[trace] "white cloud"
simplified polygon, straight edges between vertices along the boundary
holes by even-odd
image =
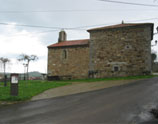
[[[19,55],[23,53],[26,54],[30,55],[33,54],[38,56],[39,58],[39,60],[33,64],[31,62],[31,64],[35,66],[30,67],[30,71],[32,70],[36,71],[40,71],[45,72],[46,63],[47,59],[46,60],[47,52],[47,47],[43,44],[41,40],[44,35],[44,34],[37,33],[33,32],[29,32],[25,30],[19,31],[16,29],[14,25],[10,25],[12,26],[7,26],[2,34],[0,34],[0,57],[7,57],[11,59],[12,60],[12,64],[10,65],[10,69],[6,70],[8,71],[15,72],[23,72],[23,67],[22,67],[18,64],[16,60],[18,56]],[[42,67],[43,66],[45,67]]]
[[[67,36],[67,40],[72,40],[85,39],[89,39],[89,33],[87,31],[79,30],[68,30],[67,32],[66,30]]]
[[[38,71],[44,73],[48,72],[47,71],[47,63],[46,59],[40,59],[37,61],[31,61],[29,65],[29,72],[32,71]],[[24,67],[22,62],[18,62],[17,60],[13,58],[12,60],[11,58],[11,63],[7,65],[6,71],[8,72],[17,73],[23,73],[24,71]],[[1,71],[3,71],[2,69]]]

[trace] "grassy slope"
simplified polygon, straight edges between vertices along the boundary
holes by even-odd
[[[117,80],[121,80],[138,79],[151,78],[155,76],[131,76],[129,77],[124,77],[112,78],[108,78],[92,79],[83,79],[77,80],[61,81],[52,81],[54,82],[46,81],[20,81],[19,86],[19,96],[16,97],[10,96],[10,86],[8,85],[7,87],[3,87],[3,85],[4,84],[0,83],[0,101],[22,101],[27,100],[36,95],[48,89],[62,86],[72,84],[72,82],[79,82],[83,83],[88,82],[96,82],[100,81]]]
[[[17,96],[10,96],[10,85],[9,85],[6,87],[0,87],[0,101],[21,101],[29,99],[33,96],[34,96],[48,89],[57,87],[67,85],[72,83],[56,82],[40,81],[31,81],[23,82],[25,81],[20,81],[19,86],[19,95]]]
[[[102,78],[92,79],[94,78],[90,79],[81,79],[73,80],[63,81],[66,82],[85,82],[83,83],[88,82],[94,82],[103,81],[116,80],[124,80],[137,79],[142,79],[156,77],[153,75],[145,75],[141,76],[132,76],[124,77],[120,77],[106,78]]]

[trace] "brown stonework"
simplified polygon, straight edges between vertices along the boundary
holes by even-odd
[[[98,78],[103,77],[110,77],[138,75],[142,75],[148,73],[148,75],[151,71],[151,51],[152,29],[153,24],[148,24],[146,25],[142,25],[118,28],[107,29],[97,30],[90,30],[90,61],[89,68],[94,74],[93,76]]]
[[[90,41],[86,40],[66,41],[48,46],[48,76],[58,76],[63,78],[66,77],[71,77],[75,79],[92,77],[94,78],[113,77],[128,76],[137,75],[150,74],[151,70],[151,42],[153,34],[153,23],[147,23],[141,24],[122,24],[118,25],[99,28],[88,30],[90,34]]]
[[[88,72],[89,56],[89,46],[76,46],[74,47],[68,47],[62,48],[64,47],[58,48],[49,48],[48,57],[48,75],[53,76],[59,76],[66,79],[70,77],[74,79],[85,78],[89,77],[88,76]],[[66,52],[66,57],[65,59],[64,52],[65,50]]]

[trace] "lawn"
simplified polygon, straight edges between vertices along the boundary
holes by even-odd
[[[34,96],[40,93],[41,93],[46,90],[52,88],[54,88],[62,86],[69,85],[76,82],[87,83],[94,82],[105,81],[105,83],[110,80],[122,80],[139,79],[150,78],[155,77],[152,75],[148,75],[150,76],[133,76],[125,77],[111,78],[107,78],[91,79],[81,79],[75,80],[59,81],[20,81],[19,84],[19,95],[17,96],[10,96],[10,86],[9,82],[7,87],[4,87],[2,82],[0,82],[0,101],[24,101],[30,99]]]
[[[3,83],[1,81],[0,86],[0,101],[22,101],[27,100],[36,95],[48,89],[62,86],[72,84],[67,82],[66,83],[62,82],[58,82],[42,81],[20,81],[19,84],[19,95],[17,96],[10,96],[10,86],[9,82],[7,87],[3,87]]]
[[[115,77],[103,78],[99,78],[93,79],[95,78],[88,79],[84,79],[70,80],[64,82],[84,82],[82,83],[88,82],[86,83],[91,82],[95,82],[104,81],[117,80],[125,80],[138,79],[142,79],[156,77],[153,75],[144,75],[140,76],[134,76],[120,77]]]

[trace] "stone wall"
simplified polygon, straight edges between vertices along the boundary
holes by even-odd
[[[103,77],[109,77],[126,76],[139,75],[146,74],[151,72],[151,48],[152,30],[151,25],[143,25],[139,26],[134,26],[118,28],[99,30],[90,31],[90,59],[89,68],[91,76],[98,78]]]
[[[88,67],[89,61],[89,47],[88,45],[86,46],[77,46],[69,47],[53,48],[49,48],[48,51],[48,76],[59,76],[63,78],[72,77],[70,78],[77,79],[84,78],[88,78],[88,73],[89,65]]]

